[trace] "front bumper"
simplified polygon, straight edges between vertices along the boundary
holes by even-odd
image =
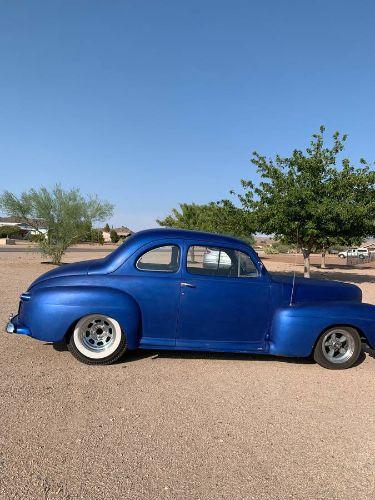
[[[20,324],[19,320],[18,315],[14,315],[16,316],[11,316],[8,322],[5,327],[5,329],[6,333],[11,334],[21,334],[30,336],[31,334],[30,329],[25,326],[21,324]]]

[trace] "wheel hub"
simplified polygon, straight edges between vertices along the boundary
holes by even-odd
[[[104,319],[101,317],[97,317],[99,318],[90,319],[87,323],[82,329],[83,334],[82,337],[82,342],[88,349],[96,351],[101,351],[106,349],[111,346],[114,340],[114,335],[115,329],[109,320]]]
[[[336,330],[331,330],[325,337],[323,341],[323,353],[326,358],[331,362],[336,363],[345,363],[352,355],[354,351],[354,340],[352,336],[349,332],[345,330],[338,329]]]

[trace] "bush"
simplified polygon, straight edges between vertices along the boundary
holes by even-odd
[[[0,238],[5,238],[9,237],[10,238],[18,238],[22,237],[22,232],[19,226],[0,226]]]
[[[90,237],[90,241],[94,243],[98,243],[101,245],[105,244],[104,243],[104,239],[102,231],[99,229],[92,229],[91,232]]]
[[[117,243],[119,241],[119,237],[117,233],[113,228],[110,232],[110,238],[112,243]]]
[[[273,246],[268,246],[263,249],[266,254],[275,254],[279,253],[275,247]]]
[[[292,246],[280,243],[275,243],[271,246],[265,247],[264,250],[266,254],[270,254],[287,253],[291,251],[292,250]]]

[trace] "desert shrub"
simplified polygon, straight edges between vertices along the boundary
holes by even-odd
[[[281,243],[275,243],[272,245],[264,248],[265,253],[268,254],[288,253],[289,252],[292,250],[292,246],[290,245],[285,244]]]
[[[279,253],[275,247],[273,246],[268,246],[263,249],[266,254],[275,254]]]
[[[101,222],[111,216],[113,212],[113,206],[109,203],[100,201],[97,196],[83,196],[78,189],[65,190],[60,185],[56,185],[51,191],[43,187],[39,189],[31,189],[18,196],[6,190],[0,197],[0,207],[5,214],[19,219],[23,222],[32,226],[36,218],[44,221],[47,232],[39,241],[39,248],[41,253],[51,257],[54,264],[59,264],[64,253],[70,246],[82,240],[83,235],[87,234],[88,229],[92,227],[93,222]]]

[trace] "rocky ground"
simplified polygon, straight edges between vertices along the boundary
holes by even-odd
[[[139,352],[131,354],[120,363],[109,367],[91,367],[79,363],[62,347],[40,342],[24,337],[1,334],[0,389],[0,498],[40,499],[137,499],[141,498],[218,499],[307,499],[372,499],[375,495],[375,409],[374,386],[375,362],[372,351],[365,354],[356,367],[345,371],[327,371],[308,360],[292,360],[258,356],[169,352]],[[4,325],[9,313],[17,309],[18,296],[36,276],[50,268],[34,253],[0,253],[1,321]],[[361,287],[367,302],[375,303],[375,268],[370,266],[350,270],[332,257],[324,276],[356,283]],[[272,256],[263,262],[272,271],[291,273],[294,259],[290,256]],[[67,253],[67,261],[98,257],[104,254]],[[312,273],[321,275],[315,265]]]

